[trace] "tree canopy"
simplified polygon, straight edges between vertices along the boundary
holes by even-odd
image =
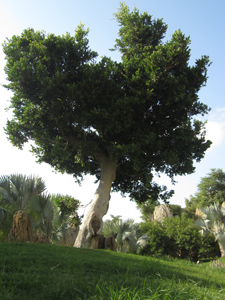
[[[207,175],[208,176],[203,177],[198,185],[198,190],[195,195],[190,198],[189,202],[189,206],[193,206],[201,208],[208,207],[215,204],[216,203],[220,205],[224,202],[225,202],[225,173],[221,170],[223,169],[217,169],[213,168]]]
[[[117,161],[116,177],[112,185],[112,190],[127,193],[133,198],[140,202],[150,198],[157,199],[160,195],[163,200],[168,196],[165,187],[160,187],[153,181],[154,173],[164,173],[171,177],[194,172],[193,162],[201,160],[211,143],[205,140],[204,125],[201,121],[195,120],[196,115],[208,113],[209,107],[198,100],[199,89],[207,83],[207,69],[210,64],[208,56],[203,56],[195,61],[194,67],[189,65],[190,53],[190,38],[185,36],[180,30],[176,31],[168,41],[163,40],[168,26],[160,19],[156,20],[146,13],[139,13],[138,9],[130,10],[126,4],[122,3],[118,11],[114,15],[120,27],[114,50],[121,52],[121,62],[116,62],[107,57],[98,58],[98,54],[90,49],[87,37],[88,31],[81,23],[76,30],[74,37],[69,34],[59,36],[29,29],[24,30],[20,36],[14,36],[4,42],[3,49],[6,56],[5,70],[9,84],[5,86],[14,92],[10,106],[13,110],[14,117],[7,122],[5,131],[12,144],[20,148],[28,141],[32,141],[32,150],[39,162],[46,162],[57,170],[73,174],[78,181],[86,174],[96,175],[99,180],[101,172],[100,156]]]

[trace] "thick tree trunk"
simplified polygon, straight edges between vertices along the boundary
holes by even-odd
[[[94,196],[93,203],[82,225],[75,242],[73,247],[82,248],[92,248],[92,243],[94,243],[94,237],[98,235],[101,232],[103,224],[102,217],[107,213],[109,205],[110,196],[110,192],[112,183],[115,179],[117,166],[117,161],[113,161],[110,157],[103,156],[100,160],[101,174],[99,185],[96,191]]]

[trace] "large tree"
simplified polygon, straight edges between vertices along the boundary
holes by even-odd
[[[21,34],[5,41],[3,47],[7,62],[5,69],[9,82],[7,88],[14,92],[11,102],[14,114],[13,119],[7,122],[6,133],[13,144],[21,149],[24,143],[31,141],[32,150],[40,162],[48,163],[57,170],[73,174],[78,181],[86,174],[96,175],[99,183],[90,209],[74,246],[81,247],[90,245],[91,238],[100,232],[102,227],[102,218],[108,210],[111,190],[129,194],[131,198],[139,202],[160,197],[164,199],[168,197],[165,188],[157,185],[153,180],[154,174],[163,172],[169,176],[188,174],[194,171],[193,161],[201,161],[211,141],[205,141],[204,124],[200,121],[195,120],[194,116],[207,113],[209,108],[198,100],[198,92],[207,80],[207,69],[210,63],[207,56],[197,59],[194,66],[189,66],[190,52],[190,39],[180,31],[176,31],[168,42],[163,40],[168,26],[161,20],[154,20],[146,13],[141,14],[136,8],[131,12],[126,4],[122,3],[115,17],[120,26],[118,39],[116,39],[115,49],[121,53],[121,62],[115,62],[106,57],[97,60],[97,53],[89,49],[87,36],[88,32],[82,25],[78,26],[74,38],[69,34],[58,36],[28,29]]]
[[[210,170],[206,177],[202,177],[200,182],[198,185],[198,190],[195,195],[190,197],[190,200],[187,200],[187,204],[190,206],[201,208],[208,207],[213,205],[216,203],[220,205],[220,207],[224,201],[225,203],[225,171],[224,173],[222,169],[216,169],[214,168]]]

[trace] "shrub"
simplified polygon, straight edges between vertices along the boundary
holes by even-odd
[[[150,240],[144,248],[140,250],[138,254],[145,255],[156,256],[167,255],[171,255],[171,254],[174,250],[174,242],[171,237],[170,239],[167,235],[163,226],[160,222],[156,221],[152,222],[146,223],[141,223],[141,227],[143,231],[147,233],[150,238]]]
[[[141,225],[143,231],[148,233],[150,240],[148,244],[145,248],[141,250],[139,254],[144,255],[158,256],[159,255],[168,255],[175,258],[190,259],[188,260],[196,261],[202,258],[211,257],[215,257],[219,255],[219,249],[218,244],[215,240],[212,235],[202,236],[198,228],[194,224],[194,220],[188,218],[183,215],[180,217],[165,218],[162,224],[155,222],[149,223],[145,223]]]
[[[13,216],[12,214],[8,213],[2,209],[0,209],[0,242],[4,242],[7,238],[11,228],[12,228]]]

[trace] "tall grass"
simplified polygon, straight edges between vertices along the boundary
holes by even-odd
[[[52,245],[45,245],[18,243],[0,243],[0,299],[25,299],[29,300],[44,299],[93,299],[99,300],[108,299],[113,300],[128,299],[139,300],[150,299],[193,299],[197,300],[212,299],[225,299],[225,269],[221,268],[211,268],[210,263],[200,264],[192,263],[188,261],[146,257],[100,250],[78,249],[71,247],[67,247]]]

